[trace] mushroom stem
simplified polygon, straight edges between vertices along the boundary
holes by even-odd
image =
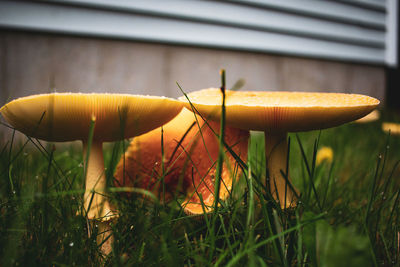
[[[267,185],[271,194],[274,198],[280,202],[281,208],[286,208],[294,205],[295,196],[282,173],[286,175],[288,181],[290,181],[290,177],[286,171],[287,167],[287,151],[288,153],[287,132],[269,132],[265,131],[265,146],[266,164],[268,171],[269,175],[267,177]]]
[[[98,233],[96,237],[97,245],[101,244],[101,248],[100,248],[103,255],[105,256],[109,255],[112,251],[112,245],[114,241],[114,238],[112,228],[110,224],[111,222],[110,220],[108,221],[92,221],[92,225],[93,227],[96,223],[98,229]]]
[[[84,160],[86,160],[88,154],[88,159],[86,163],[86,178],[84,200],[84,206],[87,213],[87,216],[90,221],[92,227],[96,225],[98,226],[97,244],[101,246],[101,250],[104,255],[108,255],[112,249],[113,237],[110,222],[115,216],[106,197],[104,195],[106,187],[106,178],[104,170],[104,163],[102,147],[102,142],[94,140],[93,141],[90,147],[89,156],[88,153],[88,144],[83,141],[83,150]],[[89,238],[91,234],[91,231],[89,231]]]
[[[86,167],[86,178],[84,200],[84,206],[87,212],[87,217],[90,219],[98,219],[107,220],[108,217],[112,215],[112,212],[109,203],[104,195],[106,187],[106,179],[104,169],[104,163],[102,147],[102,142],[97,141],[93,140],[90,148],[88,160]],[[88,158],[87,157],[88,149],[88,145],[84,141],[84,159]]]

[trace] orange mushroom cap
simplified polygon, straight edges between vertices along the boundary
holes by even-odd
[[[199,195],[202,195],[206,212],[212,211],[214,189],[215,163],[218,157],[219,147],[218,139],[209,126],[217,133],[219,132],[219,124],[211,121],[208,127],[198,115],[198,123],[193,113],[185,109],[181,113],[168,123],[163,126],[163,133],[165,173],[164,181],[168,200],[177,190],[185,192],[187,198],[182,204],[185,212],[189,214],[201,214],[203,211]],[[160,196],[162,192],[161,145],[161,127],[133,139],[126,153],[117,166],[115,174],[117,184],[121,186],[134,186],[149,189]],[[242,160],[247,159],[247,145],[250,132],[226,126],[225,135],[225,141]],[[225,163],[223,169],[220,196],[222,200],[226,199],[231,189],[233,177],[237,178],[240,174],[235,161],[230,153],[226,153],[228,159]]]

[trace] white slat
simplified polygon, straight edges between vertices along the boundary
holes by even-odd
[[[384,32],[375,29],[361,28],[358,26],[309,17],[253,7],[239,5],[225,2],[187,1],[183,3],[182,1],[158,1],[154,5],[154,1],[100,0],[57,0],[57,2],[89,7],[135,12],[193,20],[204,22],[231,25],[237,27],[245,27],[250,29],[276,32],[335,41],[353,43],[360,45],[376,47],[384,47]]]
[[[385,0],[331,0],[333,1],[346,3],[346,4],[358,6],[364,8],[369,8],[378,11],[385,12],[386,10],[387,1]]]
[[[378,29],[385,29],[385,15],[384,13],[348,5],[333,1],[313,0],[232,0],[232,2],[249,4],[267,8],[272,8],[305,15],[321,17],[327,19],[336,20],[349,23],[353,23],[361,26],[377,28]]]

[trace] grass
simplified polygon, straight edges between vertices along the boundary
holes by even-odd
[[[149,197],[143,199],[143,190],[113,187],[113,171],[128,141],[105,145],[105,164],[111,202],[118,207],[120,216],[112,225],[115,240],[112,254],[103,260],[96,239],[98,226],[91,227],[85,216],[76,214],[82,207],[84,173],[82,152],[73,145],[62,146],[46,144],[32,138],[16,139],[13,133],[0,147],[0,266],[97,266],[103,264],[117,266],[344,266],[400,266],[400,138],[389,136],[381,131],[379,121],[367,124],[349,124],[326,130],[295,134],[290,134],[290,165],[289,172],[294,186],[301,192],[297,207],[282,210],[271,197],[265,186],[265,159],[263,134],[252,133],[249,149],[249,159],[244,168],[244,173],[233,189],[232,197],[211,214],[203,216],[189,216],[184,214],[179,204],[183,198],[179,196],[168,204],[162,203]],[[318,147],[329,146],[334,150],[333,161],[316,166],[315,159]],[[399,119],[384,111],[383,119]],[[131,197],[127,199],[121,191],[131,191]]]

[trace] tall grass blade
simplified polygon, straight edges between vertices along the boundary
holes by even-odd
[[[369,223],[369,219],[371,215],[370,213],[372,204],[373,204],[375,197],[375,189],[377,185],[378,174],[379,172],[381,161],[381,156],[379,156],[377,162],[375,173],[373,177],[372,177],[373,179],[370,188],[370,194],[369,194],[367,207],[365,215],[365,223],[368,227]]]
[[[211,260],[214,255],[215,247],[216,223],[218,216],[219,207],[220,199],[220,188],[222,176],[222,171],[224,160],[224,146],[225,120],[225,93],[226,89],[225,76],[225,70],[222,69],[221,72],[221,88],[220,88],[222,96],[221,111],[220,125],[219,146],[219,151],[216,169],[214,188],[214,208],[212,216],[211,229],[211,248],[210,255],[209,259]]]
[[[253,250],[265,245],[287,234],[300,229],[306,225],[313,223],[321,219],[325,216],[325,212],[316,216],[311,220],[302,223],[288,229],[280,233],[270,237],[264,240],[259,242],[252,247],[245,250],[235,255],[235,257],[230,260],[226,266],[228,267],[231,266],[235,266],[240,259],[248,253],[248,250]]]

